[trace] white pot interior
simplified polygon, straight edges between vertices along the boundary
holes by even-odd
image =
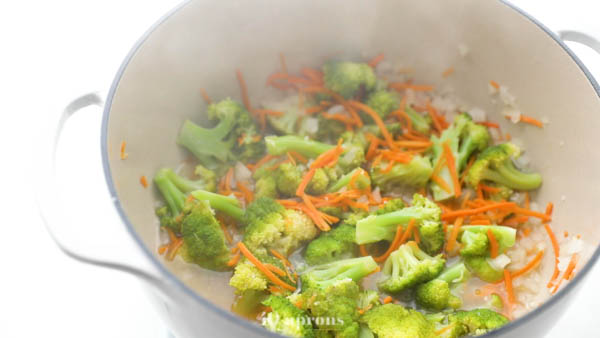
[[[536,170],[543,174],[544,183],[535,198],[542,207],[549,201],[555,202],[553,227],[558,232],[580,233],[591,247],[597,246],[600,235],[594,220],[600,219],[600,210],[596,202],[600,197],[600,153],[593,150],[600,141],[600,100],[584,73],[564,50],[534,23],[499,1],[458,0],[450,1],[423,0],[419,1],[262,1],[201,1],[189,3],[166,20],[140,45],[122,74],[110,107],[107,134],[109,166],[119,199],[130,222],[149,250],[155,254],[159,243],[159,227],[153,212],[159,197],[153,189],[144,189],[139,182],[141,174],[151,178],[158,169],[165,166],[175,167],[191,155],[176,145],[175,138],[184,119],[202,122],[205,108],[199,89],[205,87],[212,98],[240,97],[234,69],[243,70],[253,102],[258,102],[270,93],[265,84],[266,77],[278,67],[278,54],[283,52],[292,71],[304,66],[316,67],[329,58],[365,60],[381,52],[392,62],[399,62],[414,69],[416,82],[453,87],[457,97],[488,112],[488,119],[500,123],[504,131],[521,140]],[[223,288],[230,274],[209,272],[177,261],[165,265],[200,294],[227,309],[231,302],[232,292]],[[489,80],[494,80],[510,88],[523,112],[548,119],[548,123],[543,130],[524,125],[513,125],[500,114],[500,106],[492,103],[488,90]],[[118,158],[121,141],[127,141],[128,160]],[[552,271],[553,258],[546,254],[545,267],[548,277]],[[440,74],[451,65],[456,71],[446,80]],[[469,48],[469,54],[463,58],[457,49],[461,43]]]

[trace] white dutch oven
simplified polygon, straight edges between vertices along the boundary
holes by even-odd
[[[554,216],[554,228],[582,234],[586,242],[596,249],[600,239],[594,220],[600,219],[600,174],[600,153],[591,151],[590,146],[600,143],[600,102],[597,84],[579,61],[558,38],[530,17],[502,1],[461,0],[343,1],[261,0],[257,1],[191,1],[179,6],[150,29],[134,47],[117,74],[105,104],[102,128],[102,153],[106,180],[124,227],[133,237],[132,245],[144,252],[142,260],[134,263],[109,261],[87,255],[64,240],[70,231],[52,200],[52,187],[41,196],[41,207],[51,233],[67,254],[86,262],[130,272],[147,282],[158,311],[176,337],[212,336],[247,337],[272,335],[257,325],[237,317],[228,310],[232,297],[231,291],[223,287],[227,277],[181,263],[166,264],[156,253],[158,242],[158,226],[153,212],[157,195],[139,185],[140,174],[151,176],[162,166],[174,167],[189,155],[175,144],[175,138],[184,119],[202,122],[205,106],[198,88],[207,87],[214,98],[234,97],[239,100],[234,68],[243,70],[253,99],[257,100],[267,95],[263,79],[276,68],[278,54],[284,51],[289,67],[317,66],[332,56],[342,59],[365,60],[364,52],[384,52],[387,60],[399,60],[413,68],[420,82],[438,84],[442,79],[440,74],[451,65],[456,72],[444,82],[453,86],[458,97],[489,112],[499,112],[490,101],[487,85],[491,78],[509,87],[524,112],[535,112],[551,121],[543,130],[510,125],[499,115],[489,117],[504,124],[503,129],[520,138],[526,146],[532,162],[546,179],[537,197],[540,201],[557,201],[567,195],[569,203],[560,204]],[[599,256],[599,249],[586,256],[576,277],[564,288],[542,306],[488,336],[534,337],[544,335],[568,306],[573,294]],[[65,111],[59,130],[70,115],[85,106],[103,102],[96,94],[89,94],[74,101]],[[127,141],[127,151],[132,154],[125,162],[119,158],[121,141]],[[596,41],[571,31],[570,37],[590,44]],[[468,47],[469,54],[462,58],[457,47],[462,44]]]

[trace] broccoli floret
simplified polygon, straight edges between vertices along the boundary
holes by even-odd
[[[266,176],[259,179],[255,182],[255,187],[254,194],[255,198],[264,197],[277,198],[278,194],[276,181],[274,177],[270,176]]]
[[[286,136],[269,136],[265,137],[266,146],[269,154],[277,156],[284,155],[288,152],[293,151],[300,153],[300,154],[309,158],[315,158],[321,154],[335,147],[334,146],[324,143],[293,135]]]
[[[384,138],[380,128],[375,124],[366,124],[359,130],[365,134],[371,134],[380,138]],[[388,123],[386,121],[386,127],[389,132],[392,136],[399,136],[403,134],[403,128],[402,124],[398,122]]]
[[[413,129],[422,134],[428,134],[430,131],[432,122],[430,117],[422,115],[417,112],[408,105],[405,109],[406,114],[408,115],[411,121],[412,127]]]
[[[397,293],[421,283],[429,281],[437,277],[442,271],[445,265],[445,261],[441,255],[433,257],[428,255],[423,251],[413,242],[409,242],[390,254],[383,267],[383,279],[378,282],[378,287],[383,291],[390,293]]]
[[[373,243],[382,240],[386,240],[391,241],[394,237],[398,225],[407,226],[410,220],[414,218],[418,226],[425,221],[440,222],[441,209],[436,204],[419,194],[413,196],[412,206],[401,209],[393,212],[380,215],[371,215],[359,221],[356,226],[356,240],[357,244],[364,244]]]
[[[245,232],[243,241],[251,251],[261,254],[266,254],[267,249],[273,249],[278,251],[283,254],[287,255],[299,247],[305,242],[310,240],[317,236],[318,231],[311,219],[306,215],[303,212],[289,209],[284,209],[278,203],[271,199],[263,197],[264,198],[258,199],[249,206],[246,219],[250,222]]]
[[[364,169],[360,168],[357,168],[339,178],[333,185],[329,186],[328,192],[332,193],[340,190],[345,187],[354,179],[354,189],[364,190],[370,187],[371,181],[368,173]],[[355,179],[355,175],[357,175]]]
[[[415,154],[409,163],[394,163],[390,171],[388,168],[388,161],[381,161],[378,165],[371,167],[371,177],[375,186],[377,186],[384,192],[388,192],[398,187],[406,186],[415,187],[424,187],[427,183],[433,171],[433,169],[429,159]]]
[[[378,338],[432,338],[436,337],[434,325],[426,319],[424,315],[412,309],[407,309],[400,305],[392,304],[386,304],[374,308],[365,313],[360,319],[361,322],[365,323],[372,332],[376,334]]]
[[[245,258],[237,264],[232,277],[229,282],[230,285],[236,289],[236,294],[242,294],[249,291],[261,291],[266,290],[269,282],[267,278],[257,267]]]
[[[489,251],[489,242],[487,234],[468,231],[465,231],[462,235],[460,239],[462,246],[460,250],[460,255],[464,257],[465,256],[481,256],[486,255]]]
[[[301,168],[291,163],[282,163],[277,169],[274,174],[276,182],[276,186],[280,194],[287,197],[291,197],[295,196],[296,191],[302,180],[303,172]]]
[[[490,296],[490,305],[495,308],[501,310],[504,308],[504,304],[502,298],[496,293],[492,293]]]
[[[227,262],[231,259],[231,252],[227,246],[224,234],[219,223],[214,216],[214,213],[209,202],[204,200],[186,202],[182,212],[181,231],[183,239],[183,244],[179,251],[181,255],[186,261],[197,264],[207,269],[219,271],[228,270]]]
[[[360,293],[358,300],[358,308],[361,309],[368,309],[381,305],[379,293],[375,290],[365,290]]]
[[[352,210],[352,212],[345,213],[342,218],[343,219],[343,223],[355,226],[359,221],[363,219],[369,215],[369,213],[361,209],[356,209],[358,210]]]
[[[344,152],[340,156],[338,160],[338,165],[342,172],[346,173],[350,171],[359,167],[365,163],[365,155],[364,151],[362,147],[351,144],[343,144]]]
[[[461,255],[466,256],[470,256],[480,254],[484,255],[489,254],[489,251],[483,251],[483,248],[489,248],[488,230],[491,230],[498,244],[498,253],[501,254],[514,245],[516,240],[516,229],[505,226],[465,225],[459,230],[459,234],[463,250],[461,250]],[[453,226],[448,226],[448,232],[452,230]]]
[[[365,133],[352,131],[346,131],[340,136],[343,140],[344,144],[352,145],[355,146],[359,147],[363,149],[363,151],[367,149],[369,142],[366,137]]]
[[[451,325],[462,325],[465,334],[476,336],[482,335],[501,327],[509,322],[509,319],[502,315],[494,311],[487,309],[476,309],[468,311],[459,311],[448,316],[448,320]]]
[[[358,246],[355,243],[355,227],[348,224],[343,224],[327,232],[324,232],[317,238],[309,243],[306,248],[304,256],[307,264],[314,265],[327,263],[342,259],[354,257]]]
[[[399,104],[398,96],[394,93],[389,91],[384,90],[380,90],[374,92],[370,94],[366,102],[366,104],[370,107],[383,119],[387,117],[389,113],[390,113],[398,108]],[[372,123],[372,119],[370,117],[367,119],[362,119],[366,122]]]
[[[362,89],[368,92],[375,88],[377,80],[372,68],[368,64],[363,63],[328,61],[323,66],[323,70],[325,87],[339,94],[347,99],[354,96]]]
[[[389,213],[400,210],[406,207],[405,203],[404,202],[401,198],[396,198],[388,201],[383,204],[383,206],[380,206],[378,210],[376,210],[375,214],[377,215],[381,215]]]
[[[434,158],[433,163],[436,164],[444,157],[444,144],[447,143],[455,160],[454,165],[459,176],[460,175],[472,153],[485,149],[488,145],[490,138],[486,128],[473,122],[471,118],[468,114],[461,114],[456,117],[452,125],[443,132],[439,138],[434,135],[431,138],[433,145],[432,149]],[[448,165],[444,165],[440,171],[438,176],[451,187],[450,191],[445,190],[435,182],[430,183],[434,199],[437,201],[449,199],[454,196],[455,189]]]
[[[467,268],[476,276],[482,280],[490,283],[494,283],[502,280],[504,276],[503,274],[503,270],[497,270],[491,266],[489,262],[487,257],[483,256],[464,256],[464,262]]]
[[[462,306],[462,300],[451,293],[450,289],[455,285],[463,283],[470,278],[470,273],[463,263],[459,263],[451,267],[446,269],[436,278],[428,282],[417,287],[415,297],[417,304],[426,309],[434,311],[440,311],[449,307],[452,308],[457,309]]]
[[[314,195],[321,195],[327,192],[327,188],[330,182],[329,176],[325,170],[321,168],[315,170],[315,172],[312,178],[307,187],[308,192]]]
[[[302,293],[302,305],[310,314],[315,319],[315,323],[318,328],[319,336],[330,335],[336,337],[351,337],[358,338],[360,327],[358,321],[359,315],[359,301],[360,293],[358,285],[353,280],[346,278],[335,282],[323,288],[309,288]]]
[[[351,279],[357,282],[364,277],[376,270],[378,266],[371,256],[367,256],[363,257],[346,259],[311,267],[301,274],[302,285],[303,289],[315,288],[320,289],[324,289],[337,282],[346,279]]]
[[[520,150],[516,145],[509,143],[505,143],[488,148],[477,156],[477,160],[474,162],[466,176],[466,180],[471,186],[476,187],[482,181],[490,181],[507,187],[512,189],[523,190],[533,190],[538,188],[542,183],[542,178],[540,174],[536,173],[525,173],[516,168],[512,160],[520,155]]]
[[[298,135],[298,120],[305,116],[298,103],[300,100],[298,93],[293,95],[289,96],[280,101],[270,102],[264,105],[267,109],[284,113],[281,115],[275,115],[271,114],[267,116],[267,121],[276,133],[286,135]]]
[[[315,136],[316,140],[327,142],[336,142],[343,133],[347,130],[346,126],[343,122],[333,119],[327,118],[322,115],[317,116],[318,129]]]
[[[287,298],[279,296],[271,296],[263,302],[263,305],[270,307],[272,309],[262,321],[262,325],[269,330],[290,337],[315,337],[311,322],[306,312],[298,308],[287,299]]]
[[[202,164],[210,168],[215,167],[215,163],[224,164],[234,159],[243,160],[255,159],[264,153],[264,145],[256,130],[256,126],[248,111],[240,104],[230,99],[226,99],[208,106],[207,114],[210,120],[219,122],[214,128],[210,129],[201,127],[188,120],[185,121],[179,134],[177,142],[195,155]]]
[[[181,223],[178,216],[182,213],[187,195],[191,193],[196,199],[204,200],[208,200],[213,208],[226,214],[237,220],[241,220],[243,212],[237,199],[220,195],[208,191],[200,190],[207,186],[210,188],[211,184],[209,171],[202,172],[203,178],[196,181],[189,180],[178,175],[171,169],[165,168],[158,171],[154,178],[155,183],[162,195],[169,209],[161,208],[157,209],[156,213],[161,222],[161,226],[166,226],[179,233],[181,232],[180,227]]]
[[[510,199],[514,192],[513,189],[511,189],[505,186],[497,184],[491,184],[489,185],[499,190],[489,193],[489,195],[488,196],[490,200],[497,201],[506,201]]]

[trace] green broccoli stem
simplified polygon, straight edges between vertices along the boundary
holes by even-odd
[[[411,208],[405,208],[391,213],[379,215],[371,215],[359,221],[356,228],[356,240],[357,244],[364,244],[376,242],[380,240],[392,240],[399,225],[406,227],[411,219],[415,219],[419,224],[423,217],[419,211]]]
[[[165,169],[161,169],[154,177],[154,181],[166,202],[169,208],[172,217],[179,215],[183,209],[185,201],[186,196],[182,192],[173,182],[170,178],[169,170]]]
[[[334,146],[327,144],[307,139],[297,136],[290,135],[288,136],[271,136],[265,137],[265,141],[267,148],[267,152],[271,155],[277,156],[286,154],[287,152],[294,151],[299,153],[304,156],[311,158],[316,158],[321,154],[335,147]]]
[[[371,256],[367,256],[363,257],[355,258],[341,260],[313,267],[302,274],[306,281],[310,284],[309,287],[317,285],[320,288],[325,288],[336,282],[349,278],[356,282],[357,282],[377,269],[378,265]]]
[[[202,190],[191,191],[191,195],[195,198],[199,200],[204,200],[209,201],[211,207],[228,215],[239,221],[243,221],[244,211],[240,206],[239,201],[233,197],[225,196]]]
[[[358,176],[355,182],[357,189],[363,189],[369,186],[371,182],[369,176],[370,175],[364,175],[364,170],[361,168],[356,168],[349,173],[344,175],[333,185],[328,189],[329,193],[337,192],[349,184],[355,174],[357,174]],[[356,172],[360,172],[358,175]]]
[[[451,267],[444,270],[436,279],[444,281],[451,285],[455,284],[459,284],[464,282],[470,278],[470,272],[466,267],[463,262],[460,262]]]
[[[163,175],[169,179],[180,191],[184,193],[188,193],[195,190],[200,190],[204,189],[204,185],[199,183],[195,181],[190,180],[176,174],[172,169],[168,168],[164,168],[158,171],[160,172],[156,175]]]
[[[177,143],[190,151],[204,164],[208,165],[215,158],[225,163],[231,156],[231,149],[235,140],[224,142],[220,142],[231,130],[235,122],[233,114],[220,121],[216,127],[212,129],[207,129],[199,126],[188,120],[184,122],[177,139]]]
[[[487,169],[483,171],[482,176],[483,180],[489,180],[508,187],[512,189],[525,190],[533,190],[538,188],[542,182],[542,176],[537,173],[524,173],[515,168],[511,161],[509,160],[498,166],[494,169]]]

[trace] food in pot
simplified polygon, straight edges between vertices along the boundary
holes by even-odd
[[[201,125],[184,120],[177,142],[198,160],[193,175],[187,176],[165,167],[155,174],[154,183],[164,199],[164,205],[156,210],[162,232],[168,234],[168,242],[158,249],[169,260],[178,259],[230,275],[229,286],[237,295],[233,310],[260,323],[268,330],[292,337],[457,337],[483,334],[500,327],[538,305],[573,277],[582,243],[576,236],[554,234],[551,225],[553,204],[540,212],[529,194],[542,186],[542,177],[519,160],[523,150],[477,109],[461,109],[445,94],[439,94],[432,86],[415,84],[384,61],[382,54],[368,63],[329,60],[320,69],[302,68],[298,74],[291,74],[283,62],[282,70],[269,76],[266,84],[279,92],[269,101],[260,104],[251,101],[241,72],[237,73],[242,93],[242,103],[225,97],[214,102],[204,93],[208,106],[206,113],[210,123]],[[551,277],[542,280],[542,260],[552,261],[555,270]],[[520,115],[516,121],[543,127],[542,122]],[[497,83],[491,81],[491,88],[507,95]]]

